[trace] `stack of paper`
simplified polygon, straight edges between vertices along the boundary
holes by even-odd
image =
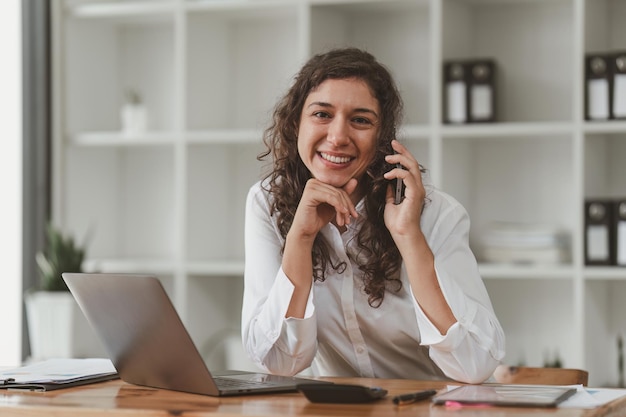
[[[482,239],[482,255],[483,261],[493,263],[536,264],[558,264],[567,262],[570,258],[570,235],[557,227],[536,224],[514,223],[504,223],[498,222],[490,225]]]
[[[92,358],[94,359],[50,359],[17,368],[0,371],[0,389],[18,389],[38,391],[45,391],[98,382],[119,378],[116,369],[109,359]]]

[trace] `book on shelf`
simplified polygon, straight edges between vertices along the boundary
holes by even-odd
[[[484,261],[492,263],[537,264],[560,264],[568,262],[570,258],[570,237],[568,233],[555,226],[536,224],[496,222],[489,225],[486,232],[482,237],[482,256]]]

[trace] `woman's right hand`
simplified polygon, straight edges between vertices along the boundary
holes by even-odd
[[[297,208],[289,234],[295,233],[299,239],[309,240],[312,242],[315,238],[318,232],[327,224],[332,221],[339,227],[345,226],[351,222],[351,218],[358,216],[355,206],[350,197],[355,190],[357,185],[357,180],[353,178],[348,181],[342,188],[338,188],[313,178],[308,180],[305,186],[302,197]]]
[[[335,224],[340,227],[350,223],[352,217],[357,217],[356,207],[349,196],[356,190],[357,180],[352,178],[341,188],[334,187],[315,179],[308,180],[297,208],[292,225],[287,235],[282,262],[283,271],[295,287],[285,317],[303,318],[312,284],[312,249],[315,238],[320,230],[327,224],[334,219]]]

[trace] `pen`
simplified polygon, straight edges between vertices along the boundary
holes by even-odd
[[[438,392],[435,390],[424,390],[418,392],[399,395],[393,398],[393,403],[397,405],[404,405],[413,403],[430,397],[436,394]]]

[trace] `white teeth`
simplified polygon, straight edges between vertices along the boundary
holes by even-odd
[[[341,157],[329,155],[323,152],[319,154],[323,157],[322,158],[328,161],[335,163],[346,163],[350,161],[352,159],[349,157]]]

